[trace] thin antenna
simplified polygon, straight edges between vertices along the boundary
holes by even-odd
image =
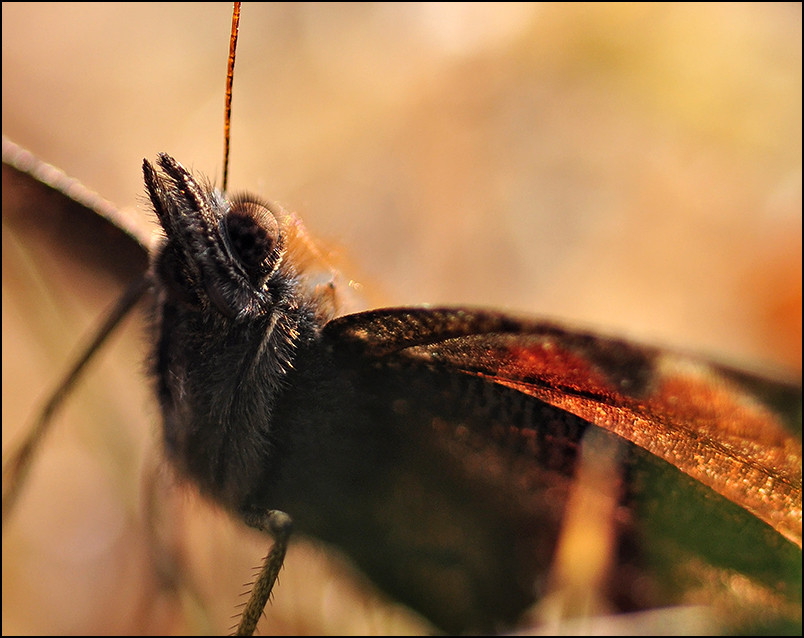
[[[226,192],[228,184],[228,179],[230,139],[230,127],[231,113],[232,91],[236,48],[238,36],[241,2],[234,2],[228,61],[225,101],[224,146],[223,171],[222,190]]]

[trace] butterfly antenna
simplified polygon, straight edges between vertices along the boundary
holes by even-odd
[[[223,172],[222,189],[225,192],[228,186],[228,177],[229,161],[231,108],[235,58],[240,16],[241,2],[234,2],[232,20],[228,61],[225,100],[224,144]]]

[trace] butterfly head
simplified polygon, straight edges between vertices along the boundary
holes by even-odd
[[[272,304],[270,280],[280,270],[285,252],[285,238],[276,214],[269,205],[250,195],[228,198],[218,190],[197,179],[175,159],[166,154],[160,154],[157,162],[161,172],[145,159],[143,165],[146,188],[166,238],[155,259],[155,271],[158,280],[175,299],[204,311],[211,309],[230,319],[245,319],[269,311]]]

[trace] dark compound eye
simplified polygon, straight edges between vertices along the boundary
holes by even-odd
[[[232,251],[246,271],[251,275],[259,277],[267,275],[276,267],[282,246],[279,224],[271,211],[262,204],[251,201],[236,202],[224,220]]]

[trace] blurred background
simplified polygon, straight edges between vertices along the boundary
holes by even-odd
[[[566,4],[562,3],[274,4],[243,7],[234,89],[230,190],[251,190],[300,214],[312,235],[337,257],[346,278],[359,281],[366,305],[439,304],[481,305],[544,317],[764,370],[801,376],[801,4]],[[143,529],[143,495],[151,481],[164,480],[153,453],[158,422],[142,377],[143,336],[136,323],[115,344],[75,400],[74,424],[59,427],[3,540],[3,633],[225,632],[241,586],[267,546],[259,537],[246,545],[230,522],[184,495],[164,497],[177,519],[159,543]],[[132,214],[146,217],[140,163],[164,150],[192,169],[220,181],[223,99],[231,4],[3,4],[3,133]],[[7,297],[11,258],[3,233],[3,447],[20,427],[101,309],[66,310],[15,303]],[[336,580],[320,549],[304,545],[292,553],[263,633],[363,633],[413,630],[397,608],[374,607],[374,598]],[[172,590],[154,553],[163,545],[180,547],[176,561],[192,572],[189,586]],[[47,338],[16,334],[37,315]],[[98,292],[101,306],[115,298]],[[61,290],[70,306],[74,290]]]

